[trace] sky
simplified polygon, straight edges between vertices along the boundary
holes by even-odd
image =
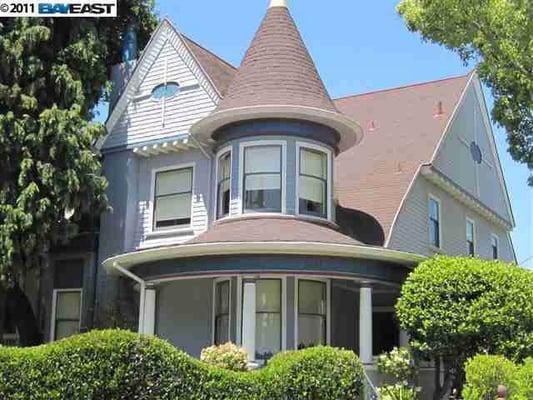
[[[440,46],[422,41],[419,35],[408,31],[402,19],[394,10],[399,0],[326,0],[288,0],[291,12],[332,98],[465,74],[475,66],[464,66],[457,55]],[[227,0],[223,1],[203,0],[156,0],[157,11],[160,17],[167,17],[172,20],[179,30],[234,65],[238,66],[266,11],[270,0]],[[508,153],[504,130],[493,127],[517,225],[512,236],[519,263],[533,269],[533,189],[527,186],[528,171],[526,167],[513,161]],[[488,106],[492,103],[490,93],[486,90]]]

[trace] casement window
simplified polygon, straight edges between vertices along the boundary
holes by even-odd
[[[255,360],[268,360],[275,354],[281,351],[282,339],[282,283],[280,279],[259,279],[255,281],[256,283],[256,328],[255,341],[256,349]]]
[[[299,163],[298,201],[299,213],[302,214],[326,218],[328,205],[328,158],[326,153],[306,148],[300,148]]]
[[[243,186],[244,208],[244,212],[281,212],[282,206],[282,147],[278,145],[265,145],[263,146],[252,146],[244,148],[244,167]]]
[[[497,235],[493,234],[491,236],[491,243],[492,257],[495,261],[496,260],[499,258],[499,238]]]
[[[157,172],[155,178],[154,215],[154,230],[162,230],[190,226],[191,220],[192,185],[193,179],[193,167]]]
[[[473,220],[467,219],[466,222],[466,242],[468,255],[473,256],[475,255],[475,224]]]
[[[440,201],[433,197],[429,197],[429,234],[430,244],[435,247],[440,248],[442,239],[441,236],[441,208]]]
[[[53,308],[53,315],[52,340],[58,340],[76,334],[80,332],[81,309],[82,299],[82,289],[54,289]]]
[[[229,151],[220,156],[218,160],[218,168],[217,201],[217,218],[222,218],[229,215],[230,210],[231,176],[231,152]]]
[[[297,347],[299,349],[321,345],[325,345],[327,341],[327,286],[325,282],[308,280],[298,280],[298,306],[297,310],[298,314],[297,319]]]
[[[214,300],[215,298],[214,311],[214,344],[218,345],[226,343],[230,341],[229,333],[230,319],[230,280],[225,280],[215,282],[215,293]]]

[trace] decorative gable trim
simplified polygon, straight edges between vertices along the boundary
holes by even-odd
[[[189,135],[181,135],[181,136],[164,141],[160,141],[153,143],[144,144],[133,148],[133,153],[141,157],[147,158],[161,154],[176,153],[193,149],[199,149],[195,142],[191,141]]]

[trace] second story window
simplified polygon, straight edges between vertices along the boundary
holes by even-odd
[[[230,209],[230,200],[231,168],[231,152],[228,151],[220,156],[218,163],[218,170],[217,203],[217,217],[221,218],[229,215]]]
[[[193,177],[193,168],[184,168],[180,169],[158,172],[155,178],[154,219],[154,230],[162,230],[189,226],[191,222],[192,181]]]
[[[327,217],[327,200],[328,184],[327,179],[328,175],[327,156],[325,153],[305,148],[300,148],[299,181],[299,188],[298,201],[299,213],[319,217]]]
[[[430,197],[429,202],[429,226],[430,244],[435,247],[440,248],[441,246],[440,221],[440,212],[441,214],[440,206],[440,202],[436,198]]]
[[[495,261],[496,260],[499,258],[499,240],[498,236],[494,235],[491,235],[491,243],[492,257]]]
[[[244,148],[244,175],[243,186],[244,208],[245,212],[255,211],[262,212],[281,212],[282,188],[282,150],[281,146],[252,146]]]
[[[473,256],[475,255],[475,225],[473,221],[468,219],[467,218],[466,225],[466,235],[467,247],[468,255]]]

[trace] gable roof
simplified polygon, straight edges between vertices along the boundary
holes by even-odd
[[[341,206],[366,212],[376,218],[381,225],[388,239],[395,219],[421,165],[431,163],[433,156],[440,144],[473,74],[462,76],[352,96],[335,100],[335,104],[339,110],[364,124],[365,136],[361,143],[342,154],[336,160],[336,195]]]

